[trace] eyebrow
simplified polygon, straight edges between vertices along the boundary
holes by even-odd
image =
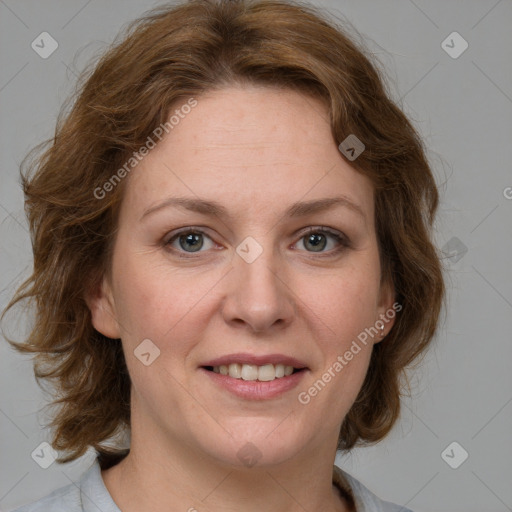
[[[141,221],[151,214],[164,208],[175,207],[186,209],[201,214],[218,216],[222,218],[230,218],[231,216],[226,208],[218,202],[195,198],[183,197],[171,197],[145,210],[139,221]],[[294,203],[285,211],[285,217],[289,217],[293,218],[321,212],[334,207],[343,207],[347,208],[361,216],[366,223],[366,216],[362,208],[345,196],[339,196],[333,197]]]

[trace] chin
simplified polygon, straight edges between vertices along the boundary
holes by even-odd
[[[230,467],[247,468],[279,465],[288,461],[304,449],[307,442],[304,429],[300,429],[298,424],[287,423],[286,414],[278,418],[256,418],[252,417],[240,418],[232,422],[224,422],[223,426],[226,430],[220,428],[216,429],[217,436],[209,435],[206,439],[203,435],[200,441],[200,449],[222,464]]]

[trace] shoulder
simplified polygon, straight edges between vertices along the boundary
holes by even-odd
[[[70,484],[57,490],[35,502],[23,506],[13,511],[14,512],[96,512],[100,510],[103,512],[120,512],[107,490],[102,479],[100,467],[97,458],[89,469],[84,472],[81,477],[79,482]]]
[[[69,484],[52,492],[52,493],[32,503],[23,506],[14,510],[13,512],[82,512],[82,508],[79,488],[73,484]]]
[[[413,512],[404,506],[403,506],[380,499],[358,480],[335,465],[334,470],[333,481],[351,494],[355,502],[356,512]]]

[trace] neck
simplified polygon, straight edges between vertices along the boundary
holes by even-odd
[[[325,510],[331,512],[345,512],[349,508],[332,483],[332,475],[336,446],[316,446],[301,452],[287,461],[272,465],[247,467],[230,465],[198,452],[192,447],[165,436],[146,434],[142,437],[132,423],[131,452],[118,464],[102,472],[103,479],[108,490],[119,508],[125,512],[148,510],[155,512],[185,511],[194,512],[240,511],[253,512],[264,510],[271,512],[287,512],[309,510]]]

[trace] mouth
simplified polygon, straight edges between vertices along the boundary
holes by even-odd
[[[204,369],[221,375],[228,376],[235,379],[239,379],[247,381],[254,381],[267,382],[283,378],[302,371],[306,371],[306,367],[296,368],[290,365],[278,364],[274,365],[269,363],[263,365],[232,363],[223,365],[211,366],[203,366]]]
[[[273,354],[258,356],[244,353],[242,354],[233,354],[208,361],[199,368],[210,380],[215,385],[234,394],[240,398],[251,400],[260,400],[276,398],[291,390],[297,386],[309,369],[303,362],[297,359],[279,354]]]

